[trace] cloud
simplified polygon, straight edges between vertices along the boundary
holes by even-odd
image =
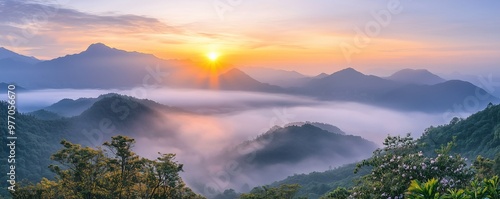
[[[416,138],[428,127],[448,123],[442,114],[432,114],[413,112],[404,112],[363,104],[347,102],[321,101],[299,96],[294,96],[266,93],[260,93],[236,91],[221,91],[174,89],[151,89],[134,97],[150,99],[165,105],[179,107],[191,113],[164,112],[151,118],[140,118],[150,122],[146,128],[142,120],[138,120],[134,135],[137,142],[135,150],[139,155],[152,159],[158,156],[157,152],[166,153],[176,153],[179,162],[185,164],[185,172],[182,176],[191,187],[198,187],[197,191],[204,192],[203,187],[210,185],[221,191],[228,188],[245,190],[245,185],[251,187],[278,180],[295,173],[304,173],[327,170],[329,166],[335,166],[354,161],[354,159],[340,159],[336,162],[322,162],[323,159],[311,159],[295,164],[289,164],[285,169],[279,165],[243,174],[238,171],[231,173],[231,179],[220,181],[219,177],[229,171],[235,161],[228,158],[218,158],[217,155],[222,151],[235,146],[246,140],[251,140],[270,129],[275,125],[283,126],[292,122],[302,122],[307,121],[328,123],[338,127],[348,134],[361,136],[380,145],[387,135],[403,135],[410,132]],[[134,96],[133,90],[80,90],[64,89],[56,90],[52,89],[27,92],[18,94],[18,106],[23,107],[44,107],[63,98],[96,97],[101,94],[112,92]]]
[[[150,39],[158,39],[149,35],[181,35],[185,33],[182,28],[171,26],[155,18],[128,14],[124,15],[106,15],[85,13],[74,9],[66,8],[62,4],[39,3],[32,1],[22,1],[0,0],[0,15],[3,15],[0,19],[0,41],[0,45],[30,55],[36,54],[38,55],[42,54],[43,58],[51,58],[61,56],[73,52],[77,49],[81,51],[82,45],[86,45],[100,41],[104,42],[115,41],[131,42]],[[44,46],[44,52],[37,50],[40,46]]]
[[[136,33],[137,31],[146,32],[179,32],[173,27],[165,24],[157,19],[142,16],[130,15],[100,15],[85,13],[72,9],[59,7],[61,5],[54,5],[38,4],[33,2],[15,1],[3,1],[3,5],[0,9],[0,14],[5,17],[0,18],[0,23],[9,24],[12,26],[22,26],[31,23],[40,22],[59,27],[58,29],[63,30],[73,29],[82,30],[88,29],[94,31],[97,29],[104,29],[109,30],[118,29],[126,33]]]

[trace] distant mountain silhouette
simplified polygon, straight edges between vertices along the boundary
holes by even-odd
[[[27,115],[30,115],[38,119],[43,120],[55,120],[63,118],[62,116],[56,113],[42,109],[40,110],[39,110],[27,113]]]
[[[379,104],[390,107],[406,110],[416,110],[428,112],[435,112],[444,111],[448,109],[453,110],[456,105],[463,107],[464,111],[474,112],[483,109],[490,102],[498,102],[499,99],[491,95],[484,90],[468,82],[457,80],[451,80],[445,82],[433,85],[418,85],[412,84],[403,86],[386,93],[382,95],[377,99]],[[464,110],[468,107],[475,108],[474,110]],[[467,101],[472,99],[474,101]]]
[[[166,106],[157,103],[150,100],[141,100],[129,97],[114,93],[108,93],[100,96],[96,98],[79,98],[75,100],[66,98],[59,101],[49,106],[40,110],[43,110],[54,113],[61,116],[68,117],[78,116],[89,109],[97,102],[104,99],[109,98],[115,97],[120,99],[120,101],[127,101],[131,103],[135,103],[140,102],[146,106],[157,109],[161,110],[165,108]],[[112,104],[109,104],[109,107],[112,108]]]
[[[319,75],[312,77],[315,79],[319,79],[324,78],[328,76],[328,74],[324,73],[320,73]]]
[[[443,79],[425,70],[416,70],[406,69],[398,72],[386,79],[371,75],[366,75],[352,68],[348,68],[329,75],[321,74],[315,77],[305,77],[297,72],[258,68],[253,71],[255,78],[238,69],[234,68],[224,73],[214,77],[199,68],[197,64],[188,60],[162,60],[153,55],[136,52],[130,52],[110,47],[100,43],[96,43],[89,46],[82,52],[46,61],[36,62],[31,58],[17,54],[2,48],[0,52],[7,58],[0,60],[0,79],[5,82],[13,82],[31,89],[62,88],[76,88],[127,89],[139,86],[148,88],[165,86],[200,89],[213,89],[279,93],[312,97],[322,100],[333,101],[346,101],[364,103],[380,106],[416,111],[445,111],[457,103],[463,102],[467,96],[474,96],[477,89],[469,84],[461,83],[454,83],[444,84]],[[295,85],[286,88],[258,81],[256,78],[279,81],[294,80],[286,85]],[[63,113],[51,107],[45,109],[67,117],[76,115],[92,102],[88,102],[86,106],[74,109],[75,113]],[[21,62],[27,59],[32,63]],[[419,92],[411,93],[412,88]],[[215,78],[216,86],[212,85]],[[492,101],[498,100],[492,97]],[[0,92],[5,91],[3,87]],[[481,102],[480,106],[485,105]],[[434,85],[430,87],[425,85]]]
[[[432,85],[445,82],[446,80],[424,69],[403,69],[386,78],[387,79],[403,83],[413,84],[424,85]]]
[[[7,93],[8,89],[8,87],[10,84],[4,82],[0,82],[0,93]],[[17,92],[21,92],[28,91],[27,89],[18,85],[14,84],[15,86],[15,87],[14,91]]]
[[[26,67],[8,68],[13,72],[8,76],[0,75],[1,78],[28,86],[31,88],[129,88],[137,86],[141,86],[145,84],[162,84],[171,67],[173,62],[157,58],[153,55],[135,52],[129,52],[109,47],[101,43],[97,43],[89,46],[86,50],[79,53],[37,63],[32,67],[24,66]]]
[[[21,63],[34,64],[40,62],[40,60],[39,60],[34,57],[25,56],[14,52],[2,47],[0,47],[0,66],[9,62],[3,62],[5,61],[9,61],[12,63]]]
[[[77,116],[71,118],[72,121],[77,129],[88,129],[101,128],[103,119],[114,125],[116,131],[122,134],[132,136],[143,136],[154,137],[158,133],[162,133],[161,129],[166,128],[169,124],[163,117],[164,114],[169,113],[177,113],[181,114],[187,112],[181,109],[160,104],[151,100],[134,98],[129,96],[112,93],[108,94],[102,95],[87,109]]]
[[[59,101],[49,106],[42,109],[43,110],[49,111],[62,116],[69,117],[75,116],[80,114],[84,111],[92,106],[98,99],[96,98],[80,98],[75,100],[66,98]]]
[[[22,55],[9,50],[2,47],[0,47],[0,80],[6,82],[11,82],[32,88],[31,86],[32,82],[34,84],[35,79],[40,77],[35,75],[30,73],[35,69],[34,64],[41,62],[37,58]],[[3,88],[0,88],[0,92],[4,92]]]
[[[168,61],[162,60],[152,55],[135,52],[129,52],[109,47],[101,43],[91,45],[84,51],[78,54],[70,55],[39,63],[37,67],[47,71],[53,71],[45,75],[53,77],[54,81],[59,82],[60,87],[73,88],[128,88],[143,85],[143,83],[161,83],[162,79],[156,79],[157,76],[165,75],[168,71]],[[164,74],[154,74],[158,69],[162,69]],[[49,82],[48,85],[54,85],[54,82]],[[143,81],[149,77],[147,82]]]
[[[241,70],[253,78],[260,82],[267,83],[272,85],[276,85],[282,87],[295,87],[303,85],[310,77],[307,76],[295,71],[292,71],[276,69],[257,67],[241,67],[240,70]]]
[[[499,99],[486,92],[486,91],[468,82],[455,80],[442,82],[437,84],[431,85],[425,83],[432,83],[426,80],[441,81],[432,74],[427,71],[417,70],[404,70],[392,77],[401,77],[408,74],[408,79],[422,77],[429,77],[417,84],[386,79],[371,75],[365,75],[352,68],[347,68],[320,79],[313,79],[296,93],[298,93],[310,95],[324,100],[347,101],[359,102],[401,110],[409,111],[438,112],[446,111],[453,108],[455,104],[463,105],[465,100],[478,94],[487,99],[479,101],[475,110],[467,110],[470,111],[478,111],[491,101],[496,103]]]
[[[322,99],[351,101],[370,102],[374,100],[379,93],[387,92],[400,86],[392,81],[371,75],[364,75],[363,73],[359,72],[352,68],[348,68],[319,79],[313,79],[302,88],[302,92],[318,97]]]
[[[280,87],[260,82],[254,79],[242,71],[236,68],[234,68],[220,75],[218,81],[219,79],[220,89],[231,90],[253,91],[266,92],[283,92],[284,90]]]

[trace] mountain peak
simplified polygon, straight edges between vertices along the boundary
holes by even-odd
[[[269,91],[276,92],[280,91],[281,93],[281,88],[277,86],[271,85],[264,83],[258,81],[239,69],[233,68],[220,75],[219,78],[220,87],[224,89],[233,90],[240,90],[263,91]]]
[[[336,72],[329,76],[341,76],[350,77],[365,76],[364,74],[358,71],[353,68],[349,67],[350,68],[346,68]]]
[[[387,79],[404,83],[416,84],[425,85],[432,85],[444,82],[447,81],[442,78],[432,73],[426,69],[403,69],[401,70],[396,72],[392,75],[386,78]]]
[[[114,49],[108,46],[103,43],[94,43],[92,44],[88,47],[86,51],[96,51],[109,50]]]
[[[323,72],[324,73],[321,73],[313,77],[315,79],[319,79],[324,78],[328,76],[328,74],[327,74]]]
[[[27,63],[32,64],[39,62],[41,61],[39,60],[34,57],[27,56],[19,54],[3,47],[0,47],[0,59],[9,59],[13,60]]]
[[[237,68],[233,68],[229,70],[220,76],[224,76],[239,77],[243,77],[253,79],[252,77],[251,77],[247,74],[241,70]]]

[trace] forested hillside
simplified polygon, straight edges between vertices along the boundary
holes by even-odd
[[[334,195],[334,190],[341,187],[346,188],[343,196],[353,194],[347,190],[353,188],[359,192],[359,187],[386,186],[401,184],[393,187],[401,190],[396,196],[404,195],[405,190],[409,187],[412,179],[419,179],[422,183],[435,177],[442,176],[439,180],[453,178],[463,181],[476,179],[480,185],[483,179],[500,174],[500,158],[499,154],[500,148],[500,105],[490,104],[487,108],[466,118],[455,118],[448,124],[428,128],[420,138],[415,140],[408,137],[389,137],[384,149],[376,151],[374,156],[364,161],[358,166],[365,165],[358,168],[353,164],[323,172],[315,172],[308,174],[295,175],[269,185],[273,187],[286,184],[298,184],[302,187],[297,188],[296,197],[318,198],[328,192],[333,197],[344,198],[337,195],[344,190],[339,188]],[[413,174],[407,170],[398,170],[402,168],[409,168],[415,166],[415,172],[426,175],[418,177],[407,177]],[[372,177],[381,176],[390,181],[383,183],[371,184],[377,182]],[[358,179],[363,175],[363,180],[358,184],[352,179]],[[373,191],[361,190],[369,195],[374,193]],[[458,173],[467,168],[469,173]],[[468,184],[461,187],[466,189],[472,187]],[[393,167],[387,167],[387,163],[393,163]],[[474,164],[473,168],[466,167],[466,165]],[[398,173],[399,177],[391,176]],[[430,168],[435,171],[424,170]],[[456,170],[449,171],[450,167]],[[445,191],[441,190],[442,196]],[[434,167],[430,166],[431,161]],[[324,190],[330,187],[329,191]],[[394,153],[394,158],[390,154]],[[397,170],[387,170],[393,168]],[[471,175],[476,172],[476,176]]]
[[[455,136],[457,146],[452,150],[467,157],[472,158],[478,155],[493,158],[500,150],[500,105],[494,105],[490,104],[487,108],[477,113],[472,115],[466,119],[460,118],[455,118],[448,124],[435,127],[429,127],[424,133],[418,142],[428,145],[427,150],[428,152],[448,142],[452,141]]]
[[[15,131],[18,138],[16,141],[16,176],[18,181],[25,179],[31,181],[39,181],[43,177],[51,178],[55,175],[47,169],[52,162],[49,156],[60,148],[58,144],[64,137],[68,137],[66,131],[69,127],[69,121],[65,119],[46,121],[39,120],[32,116],[17,113],[15,117],[16,127]],[[8,173],[7,155],[2,155],[0,158],[0,173]],[[7,121],[7,117],[0,117],[0,131],[5,137],[7,134]],[[0,154],[9,154],[9,148],[6,147],[8,143],[8,139],[2,139],[2,147],[0,147]],[[1,175],[0,180],[0,185],[3,187],[7,187],[7,175]],[[0,113],[7,113],[7,103],[3,102],[0,102]],[[74,136],[73,139],[78,139],[78,136]],[[4,195],[6,190],[7,189],[2,189]]]

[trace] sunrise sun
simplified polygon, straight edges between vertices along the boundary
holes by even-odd
[[[217,52],[209,52],[207,55],[208,58],[212,61],[216,61],[218,59],[219,55]]]

